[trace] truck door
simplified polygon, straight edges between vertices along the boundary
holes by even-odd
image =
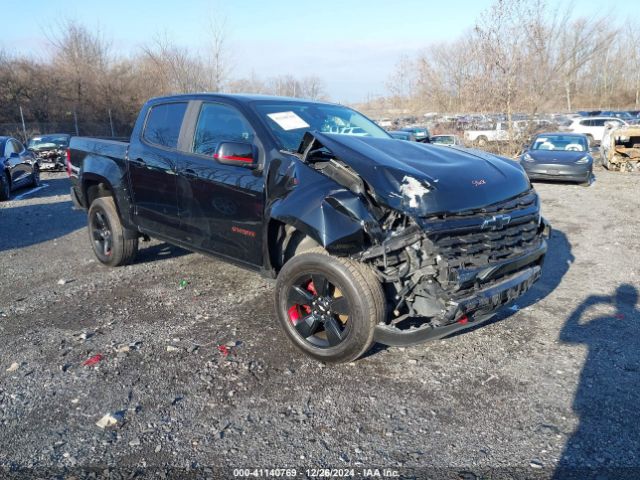
[[[128,155],[129,176],[134,206],[134,217],[137,224],[145,231],[180,240],[180,222],[176,197],[177,179],[176,159],[178,155],[178,144],[182,125],[188,102],[172,102],[153,105],[149,110],[139,139],[132,138]]]
[[[232,106],[224,103],[192,101],[188,116],[193,117],[191,140],[185,147],[188,152],[180,157],[178,168],[178,204],[181,221],[181,228],[188,244],[199,250],[212,252],[253,265],[262,265],[262,229],[264,202],[264,182],[261,172],[246,167],[246,162],[239,161],[237,166],[219,163],[214,157],[218,143],[226,141],[254,144],[259,152],[262,148],[251,126],[242,113]]]

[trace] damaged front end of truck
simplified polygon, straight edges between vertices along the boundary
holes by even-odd
[[[293,225],[335,255],[348,256],[369,266],[383,285],[387,301],[387,321],[376,327],[375,340],[388,345],[407,345],[445,336],[457,330],[477,324],[491,317],[497,309],[523,294],[540,277],[550,229],[540,214],[539,200],[519,166],[497,157],[479,152],[389,140],[326,134],[315,132],[306,134],[298,155],[303,166],[290,164],[288,173],[280,171],[279,181],[272,180],[271,191],[275,198],[271,207],[271,217]],[[332,182],[319,181],[318,174]]]

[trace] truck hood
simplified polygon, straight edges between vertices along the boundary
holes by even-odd
[[[412,216],[422,216],[440,213],[453,213],[480,208],[515,197],[531,188],[526,173],[517,163],[481,151],[455,147],[443,147],[394,139],[364,137],[314,132],[311,135],[337,158],[353,169],[370,187],[377,202]]]

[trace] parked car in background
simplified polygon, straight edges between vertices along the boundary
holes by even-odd
[[[399,130],[401,131],[408,132],[414,135],[416,141],[426,143],[430,143],[430,134],[428,129],[423,127],[406,127]]]
[[[28,140],[27,148],[34,153],[39,160],[41,169],[64,170],[66,159],[66,153],[69,146],[70,134],[48,134],[35,136]]]
[[[509,140],[509,134],[507,122],[495,122],[497,123],[490,124],[485,128],[481,127],[480,129],[469,129],[464,132],[464,138],[466,142],[475,144],[481,147],[490,142],[505,142]]]
[[[430,137],[431,143],[439,145],[454,146],[462,146],[463,144],[459,136],[451,134],[442,134],[438,135],[434,135]]]
[[[10,137],[0,137],[0,201],[9,199],[11,191],[23,187],[31,185],[38,186],[40,181],[38,160],[33,153],[24,148],[23,144],[14,138]]]
[[[561,132],[556,133],[545,133],[535,136],[520,157],[520,163],[531,180],[558,180],[578,182],[588,187],[592,177],[593,161],[589,148],[589,142],[586,135]]]
[[[416,141],[416,139],[413,133],[405,131],[388,131],[389,134],[394,138],[407,141]]]
[[[567,129],[570,132],[585,134],[589,140],[590,145],[595,142],[599,144],[602,139],[606,124],[611,123],[617,127],[628,124],[626,122],[618,118],[612,117],[599,117],[582,117],[574,118]]]

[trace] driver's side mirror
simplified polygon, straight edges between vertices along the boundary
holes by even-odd
[[[256,149],[252,144],[237,142],[221,142],[218,146],[214,155],[214,158],[221,164],[238,166],[248,168],[256,168],[258,157]]]

